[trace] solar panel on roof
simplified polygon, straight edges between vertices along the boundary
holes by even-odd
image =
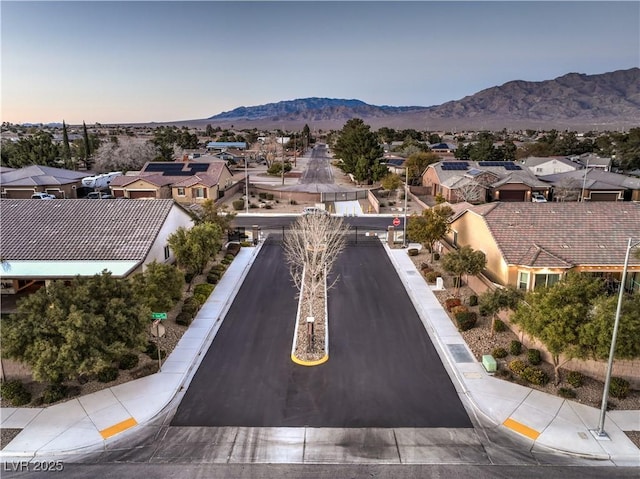
[[[192,172],[204,172],[208,170],[209,166],[209,164],[203,163],[194,163],[189,166],[189,167]]]
[[[463,171],[467,169],[469,167],[468,162],[444,162],[440,165],[442,169],[448,171]]]
[[[512,164],[507,164],[505,165],[505,169],[513,171],[517,170],[521,170],[521,168],[519,165],[511,163]]]

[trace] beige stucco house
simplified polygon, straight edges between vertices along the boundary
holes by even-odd
[[[503,286],[511,285],[526,290],[541,286],[553,284],[569,271],[589,272],[604,277],[613,289],[617,289],[621,279],[628,239],[640,240],[640,203],[509,203],[496,202],[467,208],[454,216],[451,222],[451,230],[445,240],[452,248],[467,245],[486,254],[487,262],[485,275],[490,281]],[[640,290],[640,260],[631,255],[625,288],[629,290]]]
[[[138,172],[114,178],[110,186],[113,195],[117,198],[139,199],[143,198],[158,199],[172,199],[179,203],[186,204],[194,204],[201,203],[208,199],[215,201],[222,197],[227,189],[232,186],[232,174],[224,161],[219,161],[202,163],[198,162],[149,162]]]

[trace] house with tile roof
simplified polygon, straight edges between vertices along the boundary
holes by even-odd
[[[583,168],[582,165],[563,156],[539,157],[531,157],[533,156],[525,158],[522,162],[523,166],[529,169],[536,176],[542,176],[573,171]]]
[[[131,201],[119,199],[90,200],[82,199],[72,199],[61,201],[41,201],[1,199],[0,204],[0,214],[2,218],[2,228],[0,232],[0,255],[3,259],[1,284],[3,294],[12,294],[43,285],[46,281],[58,279],[69,279],[78,275],[91,276],[108,269],[115,277],[127,277],[132,274],[143,271],[148,264],[154,261],[161,263],[173,262],[174,258],[166,239],[180,227],[190,228],[193,222],[187,211],[170,199],[151,201]]]
[[[198,204],[210,199],[216,201],[223,196],[225,191],[233,185],[233,175],[224,161],[201,162],[195,161],[180,161],[178,162],[147,162],[139,172],[114,178],[110,185],[113,196],[117,198],[145,199],[173,199],[180,204]]]
[[[518,202],[531,201],[532,193],[539,193],[547,197],[551,186],[539,180],[529,169],[523,167],[517,163],[509,161],[470,161],[442,161],[429,165],[422,176],[422,186],[426,188],[432,196],[442,195],[446,201],[453,203],[464,201],[476,204],[492,201],[514,201]]]
[[[0,190],[2,198],[21,199],[28,199],[35,193],[47,193],[52,194],[59,198],[78,198],[77,191],[82,188],[82,179],[93,173],[85,171],[76,171],[40,165],[31,165],[17,169],[8,169],[0,171]]]
[[[601,168],[588,168],[538,177],[552,187],[552,197],[558,201],[581,201],[590,201],[594,202],[601,201],[640,201],[640,178],[625,175],[606,171]]]
[[[503,286],[511,285],[525,290],[552,285],[570,271],[590,273],[605,277],[615,289],[621,280],[628,239],[640,240],[640,204],[628,202],[610,203],[509,203],[496,202],[473,206],[454,215],[451,222],[451,230],[445,241],[453,248],[468,245],[474,249],[483,251],[487,259],[487,265],[484,274],[490,281]],[[640,260],[632,256],[629,262],[626,289],[640,290]]]

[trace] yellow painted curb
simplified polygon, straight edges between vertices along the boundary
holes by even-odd
[[[510,418],[506,419],[503,424],[503,425],[525,436],[535,440],[539,437],[540,434],[541,433],[521,423]]]
[[[139,423],[132,417],[112,426],[107,428],[100,431],[100,433],[105,440],[125,430],[135,426]]]
[[[328,361],[329,357],[328,355],[323,356],[321,359],[314,361],[307,361],[299,359],[293,355],[291,355],[291,358],[294,363],[304,366],[316,366],[324,363]]]

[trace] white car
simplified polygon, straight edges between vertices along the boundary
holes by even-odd
[[[36,199],[47,200],[56,199],[56,196],[51,194],[45,193],[34,193],[31,197],[31,199]]]
[[[538,193],[534,193],[533,195],[532,193],[531,200],[533,202],[538,202],[542,203],[547,202],[547,200],[543,195]]]
[[[329,211],[320,208],[314,207],[305,207],[303,211],[303,215],[312,215],[316,214],[323,215],[329,215]]]

